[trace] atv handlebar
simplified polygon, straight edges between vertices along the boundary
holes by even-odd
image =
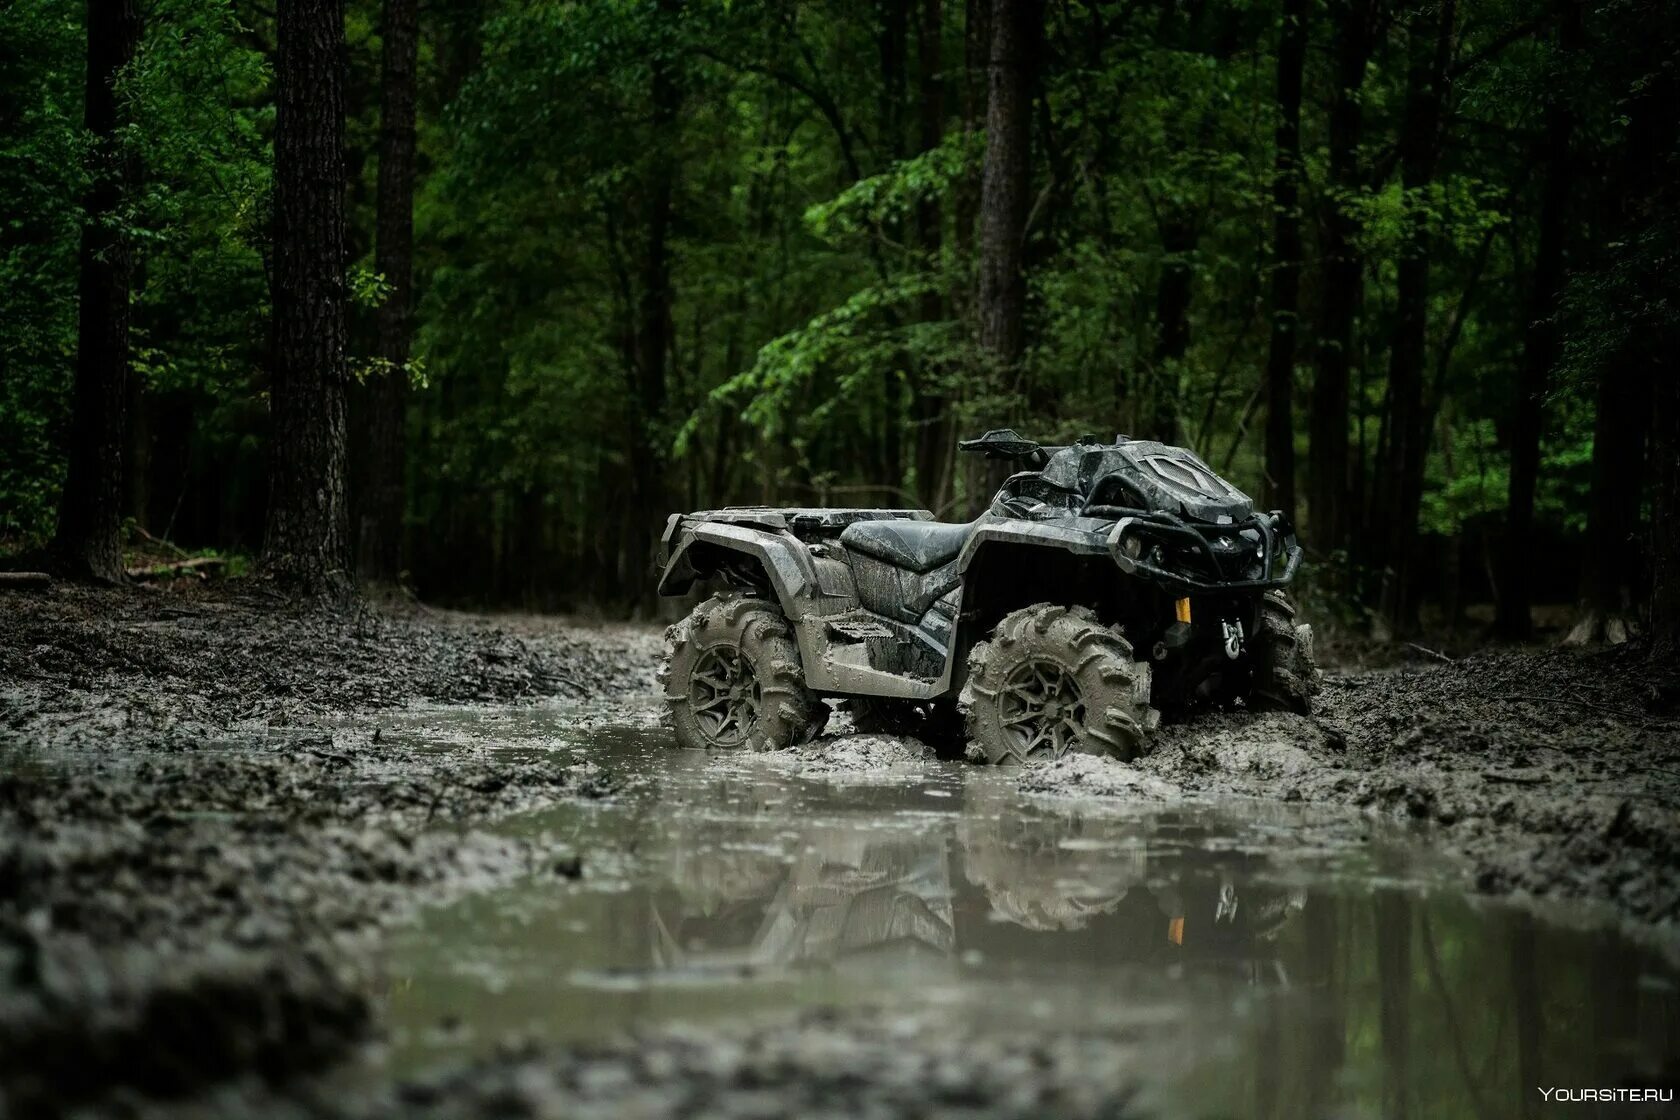
[[[1219,558],[1203,532],[1170,512],[1097,505],[1084,510],[1082,516],[1114,516],[1118,520],[1108,539],[1108,549],[1119,567],[1127,573],[1153,579],[1172,587],[1206,593],[1219,593],[1273,590],[1291,583],[1302,559],[1302,550],[1281,514],[1257,514],[1241,522],[1216,527],[1224,533],[1239,533],[1250,528],[1260,532],[1262,543],[1262,577],[1256,580],[1206,581],[1182,572],[1173,572],[1145,560],[1141,542],[1136,556],[1124,550],[1129,535],[1168,537],[1184,540],[1198,549],[1215,575],[1223,570]],[[1275,562],[1280,542],[1286,559],[1282,574],[1274,576]]]

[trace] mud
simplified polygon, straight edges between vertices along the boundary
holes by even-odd
[[[560,753],[501,757],[479,749],[416,751],[385,736],[376,712],[405,704],[510,701],[586,693],[611,702],[650,690],[659,642],[644,630],[571,628],[525,620],[516,632],[498,621],[399,607],[344,616],[283,606],[250,592],[116,593],[63,588],[47,594],[0,595],[0,1080],[0,1114],[48,1115],[108,1090],[170,1097],[243,1076],[276,1083],[342,1059],[373,1031],[364,965],[383,930],[427,905],[533,874],[580,875],[579,855],[484,831],[485,822],[566,799],[596,800],[613,792],[592,768]]]
[[[652,724],[659,635],[651,628],[476,617],[395,604],[340,617],[214,586],[186,591],[0,593],[0,1117],[87,1112],[382,1116],[787,1114],[842,1100],[845,1112],[890,1115],[1132,1115],[1114,1038],[1020,1039],[915,1032],[904,1019],[863,1011],[803,1017],[794,1028],[734,1024],[702,1039],[672,1031],[592,1048],[510,1052],[460,1072],[345,1094],[317,1080],[378,1046],[379,947],[419,910],[519,882],[591,877],[598,853],[548,836],[496,828],[508,815],[615,798],[621,787],[558,739],[516,752],[491,749],[488,736],[436,731],[423,746],[398,731],[416,705],[553,704],[567,729]],[[1422,668],[1330,676],[1316,716],[1210,714],[1164,727],[1155,752],[1134,766],[1084,757],[1021,773],[1018,786],[1037,800],[1159,803],[1244,796],[1338,805],[1429,824],[1441,849],[1464,856],[1475,892],[1594,903],[1673,952],[1680,915],[1680,678],[1631,653],[1504,653]],[[846,734],[842,717],[833,734],[780,756],[715,761],[828,784],[893,784],[934,762],[916,740]]]
[[[1441,849],[1465,857],[1477,893],[1596,904],[1643,928],[1647,938],[1672,945],[1680,933],[1680,720],[1674,713],[1680,673],[1630,648],[1593,653],[1558,650],[1477,654],[1451,664],[1356,675],[1329,674],[1312,715],[1212,713],[1163,726],[1153,752],[1130,769],[1104,759],[1022,774],[1022,787],[1039,793],[1086,794],[1099,791],[1126,798],[1143,778],[1161,779],[1187,795],[1246,796],[1355,806],[1367,812],[1432,824]]]

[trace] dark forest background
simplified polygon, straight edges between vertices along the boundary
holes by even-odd
[[[251,555],[275,578],[342,595],[351,581],[408,583],[425,599],[551,607],[646,605],[658,530],[670,510],[742,503],[921,505],[966,520],[996,481],[954,454],[958,437],[1008,425],[1046,441],[1119,432],[1180,442],[1301,525],[1320,602],[1381,633],[1408,633],[1491,601],[1504,636],[1527,636],[1533,603],[1581,604],[1576,638],[1621,638],[1637,620],[1680,634],[1680,279],[1680,7],[1660,0],[598,0],[278,0],[11,0],[0,8],[0,541],[73,575],[121,579],[120,538]]]

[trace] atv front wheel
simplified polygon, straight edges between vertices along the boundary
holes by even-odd
[[[1116,628],[1105,626],[1086,608],[1040,605],[1013,612],[998,624],[989,640],[975,645],[970,657],[968,679],[960,697],[971,753],[993,764],[1020,763],[1060,757],[1072,751],[1108,755],[1128,762],[1142,752],[1147,734],[1158,724],[1159,714],[1149,707],[1151,676],[1149,665],[1135,660],[1131,646]]]
[[[1309,625],[1296,623],[1294,607],[1281,592],[1272,591],[1265,594],[1261,602],[1257,630],[1250,643],[1253,668],[1248,704],[1251,709],[1262,711],[1289,711],[1304,715],[1309,713],[1312,696],[1319,690],[1319,675],[1314,658],[1312,629]]]
[[[723,594],[704,602],[667,633],[671,647],[663,680],[671,724],[679,744],[686,748],[768,750],[782,748],[813,739],[826,722],[829,710],[806,689],[791,625],[777,607],[761,599]]]

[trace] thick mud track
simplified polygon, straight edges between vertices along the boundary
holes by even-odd
[[[1479,653],[1454,663],[1349,675],[1329,674],[1310,718],[1284,714],[1207,713],[1163,725],[1151,753],[1132,768],[1093,758],[1073,758],[1021,775],[1022,789],[1051,796],[1146,799],[1231,795],[1346,805],[1433,826],[1439,845],[1470,860],[1475,892],[1597,904],[1641,930],[1649,940],[1672,941],[1680,927],[1680,673],[1631,648],[1592,653],[1561,650]]]
[[[339,1115],[746,1115],[797,1110],[831,1092],[871,1115],[1131,1115],[1130,1091],[1104,1040],[1005,1043],[922,1037],[862,1012],[808,1019],[787,1031],[744,1029],[702,1039],[675,1033],[587,1053],[514,1053],[462,1074],[346,1097],[314,1082],[378,1037],[371,967],[385,928],[425,906],[532,874],[569,878],[586,872],[591,854],[487,828],[509,812],[613,795],[599,771],[559,750],[532,756],[412,749],[381,733],[379,710],[400,705],[589,698],[594,719],[646,721],[662,644],[652,628],[568,626],[547,620],[478,618],[406,607],[341,616],[295,609],[251,593],[96,592],[0,593],[0,1117],[110,1111]],[[1062,800],[1248,796],[1339,804],[1430,823],[1442,845],[1470,859],[1476,891],[1595,902],[1673,952],[1680,910],[1680,675],[1625,652],[1483,654],[1456,663],[1328,678],[1317,716],[1209,714],[1165,726],[1151,754],[1134,767],[1083,757],[1020,774],[1021,789]],[[878,738],[825,739],[769,763],[829,782],[885,780],[928,754],[919,744]]]

